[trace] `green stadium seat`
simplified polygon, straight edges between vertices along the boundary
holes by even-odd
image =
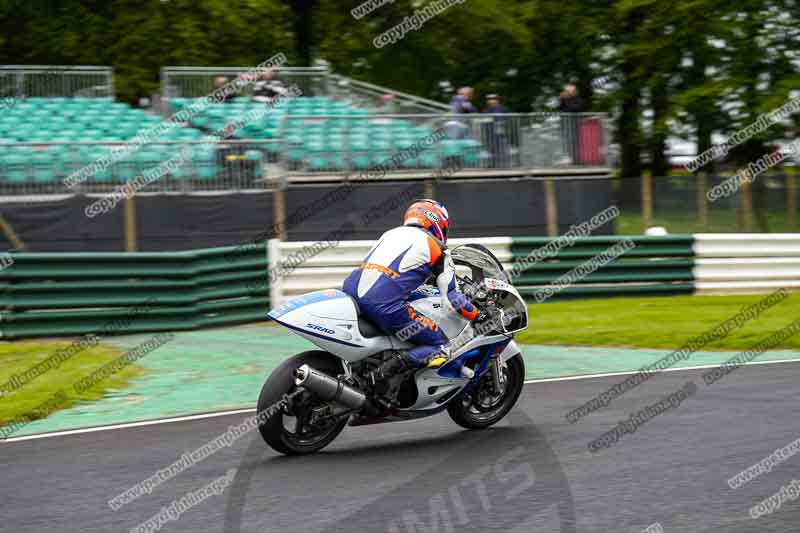
[[[214,148],[210,148],[204,145],[199,145],[192,151],[192,164],[198,178],[204,180],[210,180],[215,178],[217,174],[217,153]]]
[[[89,150],[83,153],[83,157],[82,166],[90,165],[98,161],[103,160],[108,157],[110,151],[102,147],[94,146]],[[90,181],[97,182],[109,182],[113,180],[112,167],[99,168],[89,179]]]
[[[28,179],[28,172],[27,158],[22,153],[10,151],[9,152],[0,156],[0,165],[2,165],[3,173],[8,181],[14,183],[25,183]]]
[[[328,155],[329,170],[344,170],[347,166],[346,161],[344,153],[339,152]]]
[[[41,142],[43,143],[50,142],[57,133],[46,129],[42,129],[31,133],[28,139],[32,142]]]
[[[102,130],[92,129],[84,130],[82,134],[82,139],[89,141],[99,141],[104,139],[104,133]]]
[[[246,160],[254,162],[255,173],[254,171],[255,177],[259,178],[263,177],[263,155],[260,151],[256,150],[247,150],[244,155]]]
[[[345,141],[345,137],[343,135],[333,134],[329,134],[326,139],[324,145],[324,150],[331,152],[339,152],[344,150],[347,145]]]
[[[393,146],[397,149],[410,148],[415,144],[415,140],[413,136],[409,134],[405,133],[393,136],[392,141]]]
[[[302,145],[289,145],[286,151],[287,160],[291,163],[295,164],[303,161],[306,154],[306,152]]]
[[[458,158],[462,156],[463,151],[463,147],[459,140],[446,139],[446,140],[441,141],[441,150],[443,157]]]
[[[194,169],[191,160],[183,162],[182,164],[176,166],[172,165],[172,169],[169,174],[160,179],[166,180],[185,181],[191,180],[194,175]]]
[[[386,151],[390,150],[392,146],[391,142],[388,138],[382,137],[377,137],[372,140],[369,147],[373,150]]]
[[[418,167],[423,168],[432,168],[439,167],[441,159],[437,151],[431,150],[428,150],[421,152],[417,159]]]
[[[179,111],[189,104],[189,99],[185,98],[177,97],[175,98],[171,98],[169,102],[170,108],[175,112]]]
[[[317,153],[306,156],[306,161],[308,164],[308,169],[312,171],[324,171],[329,169],[329,164],[327,156],[323,154]]]
[[[350,150],[361,150],[365,151],[370,149],[370,142],[369,137],[365,136],[357,135],[350,135],[347,143]]]
[[[462,153],[465,165],[472,166],[478,166],[480,162],[481,143],[474,139],[464,139],[460,141],[462,145]]]
[[[135,177],[139,172],[137,164],[132,152],[129,152],[112,164],[112,173],[116,181],[126,181]]]
[[[353,167],[360,169],[366,169],[372,167],[372,159],[369,153],[351,153],[350,158]]]
[[[37,151],[32,155],[31,160],[32,173],[33,181],[44,183],[56,181],[56,169],[58,161],[55,156],[55,154],[49,151]]]

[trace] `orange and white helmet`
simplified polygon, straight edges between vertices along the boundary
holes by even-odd
[[[436,239],[444,245],[446,243],[449,226],[449,213],[443,204],[431,199],[421,199],[413,202],[406,211],[403,217],[403,225],[420,227],[426,230]]]

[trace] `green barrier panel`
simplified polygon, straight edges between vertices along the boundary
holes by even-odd
[[[71,253],[57,254],[14,253],[14,265],[0,272],[0,306],[3,310],[0,331],[3,338],[10,338],[95,333],[101,335],[154,331],[177,330],[264,320],[269,309],[269,289],[266,283],[268,264],[265,244],[167,253]]]
[[[584,265],[584,269],[590,272],[586,276],[575,272],[571,285],[553,294],[552,299],[637,295],[678,294],[692,293],[694,289],[693,258],[694,237],[690,235],[671,235],[667,236],[601,236],[576,238],[572,244],[564,246],[551,254],[556,244],[554,239],[538,237],[513,238],[511,248],[515,278],[515,283],[527,300],[532,300],[537,289],[547,286],[566,274]],[[602,265],[601,255],[623,240],[632,241],[635,246],[610,262]],[[598,258],[598,264],[589,263],[594,258]]]
[[[15,310],[46,309],[56,307],[76,308],[80,307],[134,306],[153,297],[162,305],[190,305],[201,301],[213,299],[245,297],[253,295],[257,289],[264,292],[264,288],[254,288],[259,282],[263,286],[264,272],[253,273],[247,282],[233,282],[203,286],[178,287],[165,284],[151,288],[137,287],[135,283],[129,283],[124,287],[92,291],[66,292],[58,288],[48,291],[37,290],[32,294],[17,288],[12,289],[9,295],[0,295],[0,305]]]

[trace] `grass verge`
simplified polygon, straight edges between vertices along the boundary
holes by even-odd
[[[688,296],[637,298],[618,298],[556,302],[529,306],[529,328],[516,337],[517,342],[528,344],[587,346],[607,346],[641,348],[676,349],[689,339],[713,328],[737,314],[743,307],[760,301],[765,295],[734,296]],[[794,293],[737,329],[731,330],[727,337],[712,342],[703,350],[738,351],[749,349],[759,341],[790,324],[800,316],[800,294]],[[800,350],[800,333],[774,348]]]
[[[98,400],[111,391],[122,389],[130,379],[144,372],[140,366],[131,364],[112,374],[85,391],[79,393],[72,387],[81,379],[125,353],[116,347],[100,344],[78,352],[58,366],[29,381],[19,388],[4,395],[0,395],[0,426],[8,424],[18,417],[26,417],[31,420],[42,418],[55,411],[67,408],[77,402]],[[16,341],[0,343],[0,385],[5,384],[13,375],[26,371],[54,354],[60,349],[70,345],[72,341]],[[60,390],[65,394],[56,401],[51,401]],[[46,404],[47,409],[40,408]]]

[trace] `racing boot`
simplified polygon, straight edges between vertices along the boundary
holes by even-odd
[[[443,346],[438,350],[429,356],[425,359],[424,364],[428,368],[434,369],[439,368],[449,361],[451,356],[451,348],[450,344]]]

